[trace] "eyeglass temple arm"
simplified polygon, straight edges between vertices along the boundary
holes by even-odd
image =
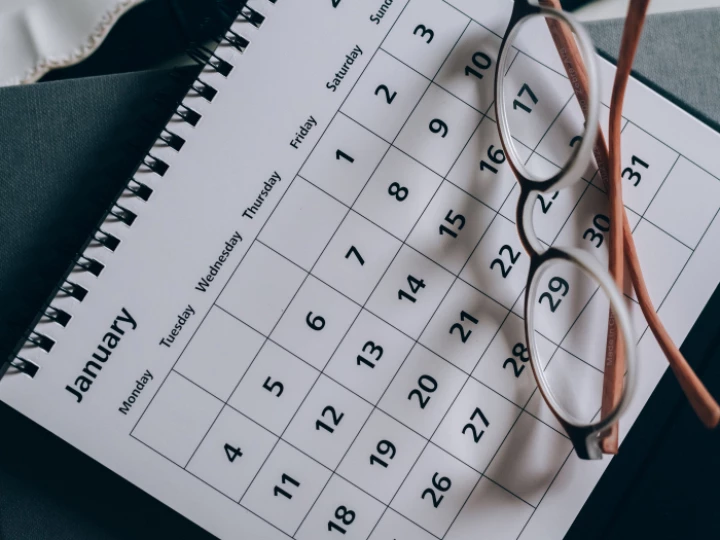
[[[624,263],[622,250],[623,242],[623,224],[614,216],[624,216],[622,204],[622,193],[615,193],[621,187],[620,183],[611,183],[608,174],[610,169],[606,142],[602,131],[599,126],[594,152],[600,175],[608,191],[610,203],[610,228],[608,241],[609,251],[609,271],[618,289],[622,291],[624,284]],[[583,60],[572,33],[568,27],[549,17],[546,22],[581,107],[584,116],[587,117],[588,95],[589,84]],[[610,309],[608,319],[608,331],[606,345],[601,415],[606,416],[616,405],[622,390],[625,362],[624,345],[612,311]],[[601,443],[602,452],[614,454],[618,451],[618,426],[616,422],[606,433]],[[562,9],[559,0],[541,0],[541,4],[558,9]]]
[[[610,116],[610,154],[600,128],[594,152],[600,173],[608,188],[611,215],[610,248],[611,270],[615,278],[617,263],[622,267],[624,248],[631,279],[644,315],[683,390],[699,418],[709,428],[715,427],[720,421],[720,408],[684,358],[664,327],[652,304],[641,270],[630,226],[622,204],[620,153],[620,128],[624,95],[638,43],[649,0],[631,0],[627,19],[625,24],[612,96]],[[548,25],[571,81],[576,81],[573,86],[580,105],[587,103],[588,83],[583,61],[571,32],[562,25],[548,19]],[[622,388],[624,372],[624,358],[620,358],[623,348],[617,344],[619,340],[611,313],[609,324],[608,341],[603,397],[603,413],[613,407]],[[617,423],[612,433],[603,442],[603,451],[614,453],[617,448]],[[562,9],[558,0],[541,0],[542,4],[558,9]],[[618,215],[622,217],[622,237],[620,231]],[[613,224],[616,224],[614,235]]]

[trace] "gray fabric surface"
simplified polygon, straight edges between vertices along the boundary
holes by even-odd
[[[6,351],[22,326],[44,300],[43,274],[59,272],[87,233],[140,154],[129,150],[126,143],[135,141],[140,147],[153,130],[142,123],[142,111],[147,109],[155,93],[165,87],[167,75],[157,71],[41,84],[24,88],[0,89],[0,308],[0,354]],[[207,539],[208,535],[64,444],[0,404],[0,540],[162,538]],[[720,26],[720,10],[653,16],[648,20],[635,67],[638,74],[715,125],[720,122],[720,48],[716,40]],[[589,29],[599,49],[614,57],[620,41],[621,20],[589,24]],[[83,471],[82,483],[76,471]]]
[[[702,118],[716,129],[720,129],[720,9],[707,9],[648,16],[634,64],[634,73],[654,84],[654,88],[669,98],[673,98],[697,116]],[[598,49],[611,58],[616,58],[621,41],[622,21],[611,20],[591,23],[587,27]]]

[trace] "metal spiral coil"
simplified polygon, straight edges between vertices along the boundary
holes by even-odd
[[[131,197],[144,202],[148,201],[154,190],[145,183],[130,177],[121,194],[106,212],[100,223],[75,259],[66,276],[56,288],[50,301],[38,316],[13,354],[0,365],[0,379],[8,372],[24,374],[32,378],[39,372],[40,365],[27,357],[27,353],[38,349],[46,353],[50,352],[56,343],[56,339],[38,330],[39,324],[44,323],[65,327],[72,321],[72,315],[68,310],[51,304],[61,297],[70,298],[79,303],[83,302],[90,290],[71,279],[71,274],[79,271],[99,278],[106,265],[87,253],[90,247],[101,247],[113,253],[120,246],[122,239],[107,230],[115,227],[117,221],[130,228],[139,216],[120,202],[121,197]],[[250,41],[232,28],[237,23],[248,24],[258,29],[265,20],[265,16],[248,5],[246,0],[221,0],[220,5],[222,31],[213,39],[219,50],[214,50],[204,45],[195,45],[186,52],[192,59],[202,66],[202,70],[210,69],[226,78],[235,67],[218,53],[221,46],[229,46],[242,54],[250,45]],[[190,92],[203,98],[211,104],[219,91],[202,78],[202,73],[189,82],[186,98],[173,104],[173,116],[190,126],[196,127],[203,115],[184,102]],[[138,167],[163,178],[172,164],[148,151],[143,157]],[[156,139],[179,153],[186,142],[185,138],[172,131],[167,124]],[[275,5],[277,0],[265,0]]]

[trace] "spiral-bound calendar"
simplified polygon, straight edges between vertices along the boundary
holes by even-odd
[[[512,3],[465,0],[254,0],[231,12],[217,49],[199,47],[193,53],[205,66],[168,125],[2,372],[0,399],[222,539],[559,539],[565,534],[610,460],[583,462],[537,392],[527,359],[521,304],[528,264],[514,228],[517,187],[500,145],[493,106],[494,66]],[[719,282],[720,136],[634,80],[626,95],[622,139],[625,202],[651,296],[675,342],[682,342]],[[515,133],[528,165],[552,169],[568,157],[575,135],[564,128],[580,113],[570,93],[550,92],[565,76],[546,28],[541,23],[517,46],[509,71],[534,89],[532,103],[541,124]],[[590,293],[582,305],[566,302],[537,322],[541,352],[551,359],[545,370],[571,373],[580,384],[602,381],[608,303]],[[607,199],[593,167],[580,183],[540,200],[533,219],[542,243],[581,246],[606,261]],[[667,366],[628,286],[625,297],[633,317],[640,360],[639,389],[621,425],[621,437],[628,431]],[[603,101],[607,105],[614,67],[602,61]],[[599,401],[581,404],[588,420],[599,413]]]

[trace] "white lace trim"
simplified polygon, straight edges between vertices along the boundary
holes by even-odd
[[[119,18],[130,9],[144,0],[122,0],[113,8],[104,14],[99,21],[90,35],[71,53],[59,56],[43,57],[37,60],[34,66],[26,71],[24,75],[15,77],[5,81],[5,85],[24,84],[35,82],[51,70],[76,64],[91,55],[101,44]]]

